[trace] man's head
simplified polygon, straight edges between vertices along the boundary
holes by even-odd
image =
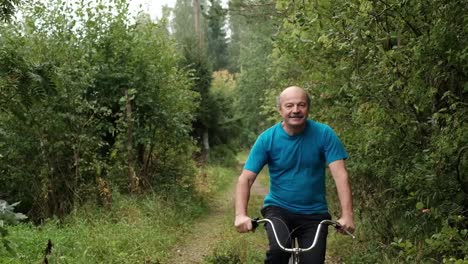
[[[300,132],[304,129],[307,118],[310,105],[310,98],[304,89],[300,87],[296,86],[290,86],[283,90],[277,98],[278,111],[283,119],[283,127],[289,132],[294,132],[292,133]]]

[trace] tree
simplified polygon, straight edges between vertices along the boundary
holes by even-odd
[[[252,8],[244,8],[244,3],[241,1],[231,1],[230,5],[231,14],[230,12],[231,23],[240,23],[230,25],[238,31],[231,34],[236,39],[236,43],[231,40],[230,45],[239,44],[239,55],[237,63],[240,70],[236,83],[236,110],[242,118],[242,122],[243,130],[240,136],[240,141],[244,145],[250,146],[256,137],[270,122],[262,112],[263,99],[267,90],[271,85],[269,72],[272,62],[269,57],[273,49],[273,45],[271,37],[274,33],[276,29],[275,22],[275,17],[269,20],[265,20],[263,14],[270,14],[274,8],[269,1],[250,2]]]
[[[125,192],[163,189],[167,186],[174,186],[183,179],[188,182],[194,174],[194,164],[191,159],[194,146],[189,133],[196,106],[197,96],[190,88],[192,84],[188,71],[179,67],[180,57],[164,26],[141,18],[134,24],[127,24],[129,20],[125,1],[117,0],[106,6],[101,2],[84,2],[77,6],[67,2],[58,0],[45,5],[37,2],[22,6],[23,19],[17,25],[1,25],[0,61],[0,118],[2,125],[0,132],[0,185],[5,187],[6,194],[9,198],[22,201],[20,209],[30,215],[33,220],[39,220],[54,215],[62,217],[82,202],[93,198],[109,199],[102,204],[111,203],[111,185]]]
[[[211,62],[213,71],[216,71],[222,69],[226,69],[228,57],[227,56],[227,52],[226,33],[224,29],[226,22],[226,12],[222,7],[219,0],[210,0],[210,6],[206,15],[207,22],[208,26],[207,39],[207,45],[208,57]]]
[[[15,12],[17,7],[20,3],[20,0],[4,0],[0,2],[0,20],[6,21],[5,22],[10,20],[12,16]]]
[[[193,90],[197,92],[200,96],[199,107],[196,113],[196,117],[193,123],[193,136],[202,150],[202,156],[207,160],[210,147],[209,144],[209,134],[208,127],[210,124],[210,108],[209,101],[211,103],[209,90],[211,81],[211,70],[208,61],[204,39],[205,33],[204,20],[201,14],[201,5],[205,6],[203,2],[195,1],[191,5],[189,0],[178,0],[175,6],[173,24],[174,36],[184,57],[181,63],[182,67],[187,67],[191,71],[194,82]]]
[[[457,169],[466,157],[463,151],[468,142],[464,135],[468,129],[464,117],[467,113],[466,72],[466,28],[462,17],[467,8],[463,1],[410,1],[309,1],[303,2],[277,1],[278,11],[285,15],[275,42],[276,48],[273,54],[278,63],[274,79],[280,80],[284,75],[294,76],[291,80],[304,86],[312,92],[313,116],[332,125],[344,140],[352,157],[350,164],[351,175],[360,175],[353,179],[357,207],[363,222],[370,230],[366,235],[403,251],[400,256],[407,262],[417,262],[431,258],[442,262],[451,259],[463,259],[467,252],[463,245],[457,242],[466,239],[466,195],[463,186],[467,182],[458,177]],[[295,64],[294,71],[285,71],[283,66]],[[454,234],[454,239],[442,240],[449,234]],[[382,204],[386,204],[385,209],[377,210]]]

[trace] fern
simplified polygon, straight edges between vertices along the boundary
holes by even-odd
[[[6,225],[17,224],[21,220],[27,219],[27,216],[21,213],[15,213],[14,210],[15,206],[19,204],[19,202],[14,203],[9,205],[6,201],[0,199],[0,239],[2,244],[6,249],[11,254],[15,255],[15,251],[11,246],[11,242],[6,238],[8,234],[8,230],[6,229]]]

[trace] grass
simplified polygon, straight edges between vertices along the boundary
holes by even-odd
[[[14,245],[16,256],[11,255],[0,246],[0,263],[42,263],[46,246],[49,238],[53,244],[52,253],[49,257],[49,263],[159,263],[167,257],[168,251],[189,228],[189,224],[206,210],[202,200],[189,196],[181,198],[173,195],[164,196],[160,195],[148,195],[144,197],[132,197],[115,194],[112,209],[108,210],[94,206],[84,206],[76,211],[61,222],[51,219],[39,226],[25,223],[9,228],[9,234],[8,238]]]
[[[232,226],[234,211],[231,216],[226,217],[222,243],[219,244],[213,251],[210,256],[206,257],[204,264],[230,264],[239,263],[246,264],[263,263],[268,243],[265,231],[261,226],[255,233],[240,234],[236,232]],[[369,259],[359,258],[352,257],[356,252],[352,252],[358,248],[362,249],[363,244],[359,242],[361,240],[358,233],[356,241],[350,238],[337,233],[330,228],[329,233],[327,247],[327,263],[375,263],[375,257],[369,255]],[[249,204],[249,216],[260,216],[259,210],[263,202],[263,197],[256,195],[252,195]],[[269,179],[267,173],[267,168],[264,168],[257,179],[264,186],[268,186]],[[236,157],[239,164],[243,164],[247,157],[247,153],[243,152]],[[332,201],[337,200],[336,194],[330,196]],[[334,186],[329,186],[329,188],[334,188]]]
[[[210,203],[221,193],[229,191],[240,172],[240,168],[230,168],[217,165],[201,168],[195,180],[195,194],[182,188],[175,188],[173,192],[168,192],[136,197],[127,196],[114,192],[112,208],[108,210],[91,204],[82,206],[62,221],[50,219],[38,227],[28,223],[7,227],[10,233],[7,238],[13,243],[17,256],[11,256],[0,244],[0,263],[43,263],[44,251],[50,238],[53,244],[52,251],[48,263],[139,263],[150,264],[165,263],[173,247],[183,239],[185,234],[191,231],[191,224],[208,211]],[[268,243],[264,229],[260,226],[255,233],[238,234],[233,227],[233,212],[223,216],[222,240],[203,261],[209,264],[262,263]],[[370,246],[358,232],[356,241],[330,231],[328,245],[329,263],[392,263],[391,260],[381,260],[378,248]],[[259,211],[263,202],[263,197],[252,194],[249,206],[249,216],[261,216]],[[263,169],[257,180],[266,186],[268,181],[267,170]],[[246,157],[246,153],[241,153],[237,158],[238,163],[243,163]],[[357,252],[367,252],[362,255]]]
[[[63,220],[49,219],[39,226],[28,223],[8,227],[9,233],[8,239],[12,242],[17,255],[12,257],[0,244],[0,263],[43,263],[45,249],[49,240],[53,243],[52,252],[48,258],[50,263],[138,263],[151,264],[164,263],[168,258],[172,248],[184,238],[184,234],[190,232],[193,223],[210,209],[208,205],[221,193],[229,191],[240,172],[239,168],[229,168],[215,165],[201,168],[194,182],[194,193],[180,187],[171,192],[132,197],[114,192],[112,209],[105,209],[90,203],[79,208]],[[267,244],[265,231],[261,227],[254,233],[238,234],[233,227],[233,212],[224,216],[223,239],[206,259],[205,263],[262,263]],[[259,216],[263,197],[253,195],[249,207],[250,215]],[[243,162],[246,157],[239,157],[238,161]],[[261,178],[267,178],[264,174]]]
[[[233,227],[234,215],[234,207],[231,214],[225,216],[222,240],[213,250],[210,255],[205,258],[204,263],[207,264],[246,264],[263,263],[265,253],[268,243],[265,231],[262,226],[254,233],[239,234]],[[263,203],[263,197],[258,195],[251,195],[248,209],[249,211],[249,215],[253,217],[261,215],[259,211]],[[235,169],[237,170],[229,169],[229,173],[220,174],[221,178],[225,177],[232,181],[232,174],[236,175],[236,179],[240,172],[241,168]],[[243,164],[247,157],[247,153],[243,152],[237,155],[237,164]],[[257,180],[261,180],[262,184],[266,184],[267,179],[266,170],[263,170]],[[216,168],[222,172],[226,169]],[[226,183],[226,179],[219,181]]]
[[[172,248],[183,239],[185,234],[191,232],[191,226],[197,219],[209,210],[209,204],[214,201],[217,194],[227,191],[232,185],[238,173],[235,168],[228,168],[214,165],[200,168],[197,176],[194,180],[194,191],[175,187],[174,191],[135,197],[124,195],[114,192],[112,208],[107,210],[90,203],[81,207],[61,221],[50,219],[38,227],[30,223],[25,223],[8,227],[9,235],[8,240],[12,242],[17,256],[12,256],[0,244],[0,263],[43,263],[45,249],[50,239],[53,245],[51,254],[48,258],[50,263],[141,263],[150,264],[163,263],[168,258]],[[226,230],[233,230],[231,215],[226,220]]]
[[[268,243],[264,229],[260,226],[255,233],[250,233],[240,234],[236,232],[233,226],[233,218],[234,212],[227,216],[224,222],[225,227],[225,231],[222,235],[223,239],[214,249],[209,256],[205,258],[204,264],[236,264],[241,263],[246,264],[263,263],[265,251]],[[263,201],[262,197],[258,196],[252,196],[249,208],[249,214],[253,216],[255,215],[259,215],[258,209],[261,205]]]

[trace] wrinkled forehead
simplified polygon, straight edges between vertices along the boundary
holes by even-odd
[[[307,94],[304,90],[300,89],[286,89],[280,94],[278,99],[280,104],[289,103],[300,103],[304,102],[307,103],[309,102]]]

